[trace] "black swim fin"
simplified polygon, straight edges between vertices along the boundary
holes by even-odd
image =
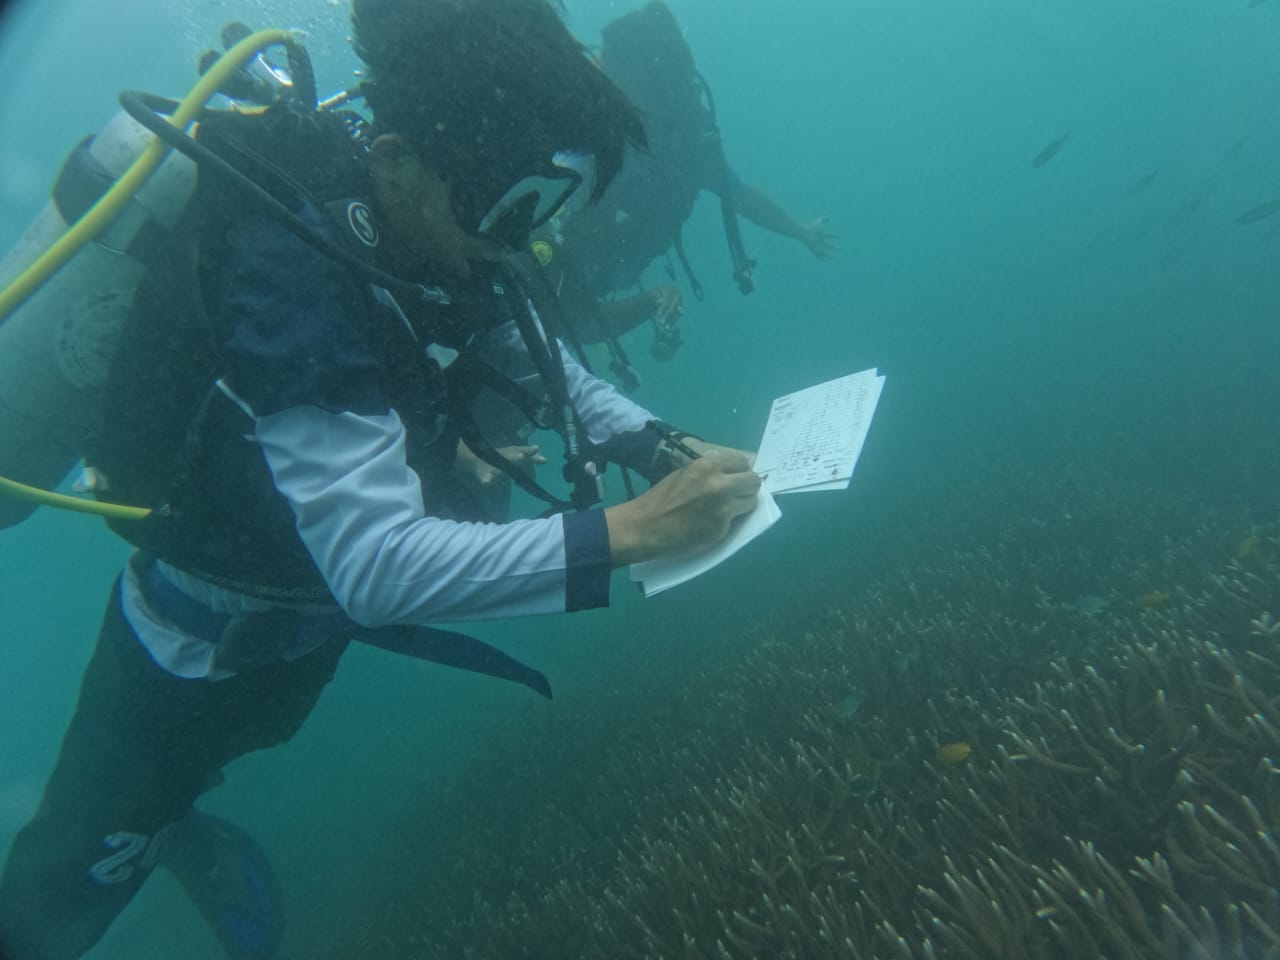
[[[263,851],[246,832],[225,820],[193,809],[177,826],[162,850],[158,864],[174,873],[191,900],[210,925],[231,960],[270,960],[276,955],[284,930],[284,904],[281,888]]]

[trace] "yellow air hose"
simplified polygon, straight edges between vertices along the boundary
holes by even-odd
[[[88,513],[108,518],[137,520],[147,517],[152,511],[146,508],[107,503],[55,493],[0,477],[0,492],[13,498],[75,512]]]
[[[118,180],[74,225],[0,293],[0,323],[23,303],[82,247],[91,241],[113,220],[159,165],[171,148],[154,136],[151,142]],[[288,31],[273,29],[257,32],[241,40],[216,61],[184,98],[167,122],[184,132],[232,74],[259,53],[271,46],[297,44],[297,39]],[[54,493],[0,477],[0,493],[39,504],[112,518],[140,519],[150,514],[148,509],[101,502]]]
[[[114,185],[56,242],[0,293],[0,322],[22,303],[81,247],[95,238],[129,201],[164,158],[171,148],[157,137],[151,142]],[[215,63],[186,96],[168,122],[184,132],[207,103],[225,83],[229,76],[264,49],[277,44],[289,45],[298,42],[288,31],[266,30],[252,34],[235,45]]]

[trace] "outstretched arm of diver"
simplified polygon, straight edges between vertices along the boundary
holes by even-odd
[[[427,516],[418,477],[405,463],[404,430],[397,415],[369,416],[327,412],[315,407],[295,407],[255,420],[255,438],[262,448],[276,486],[291,504],[302,540],[344,611],[363,626],[487,619],[607,606],[610,568],[702,548],[723,539],[733,518],[752,509],[760,483],[745,455],[706,456],[671,474],[635,500],[600,511],[569,513],[553,518],[498,524],[461,523]]]
[[[820,260],[830,260],[839,249],[836,236],[829,228],[829,217],[819,217],[809,221],[801,221],[794,217],[759,187],[743,183],[737,193],[735,199],[737,211],[748,220],[772,232],[800,241]]]

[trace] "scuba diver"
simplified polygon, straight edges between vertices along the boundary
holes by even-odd
[[[59,435],[39,466],[49,487],[83,453],[83,485],[116,532],[137,548],[113,588],[72,720],[37,811],[15,839],[0,878],[0,954],[8,960],[65,960],[91,950],[158,864],[173,871],[233,959],[274,957],[284,929],[282,895],[263,853],[243,831],[193,806],[235,757],[288,741],[305,721],[352,639],[518,682],[550,697],[547,678],[477,640],[428,625],[605,607],[613,568],[714,545],[757,502],[751,455],[677,432],[578,365],[554,334],[550,309],[509,260],[572,194],[597,202],[645,131],[639,112],[586,55],[547,0],[353,0],[354,43],[368,73],[359,90],[318,105],[308,60],[294,36],[268,32],[288,55],[288,74],[272,61],[234,85],[230,77],[258,63],[257,33],[204,63],[206,76],[180,105],[135,92],[120,97],[130,119],[154,135],[122,175],[104,134],[77,149],[53,193],[72,247],[59,270],[31,257],[0,296],[0,363],[8,365],[10,342],[36,356],[93,353],[98,376],[44,385],[60,403],[76,395],[98,415]],[[553,493],[489,443],[469,408],[484,388],[561,441],[566,494]],[[540,518],[488,524],[455,473],[462,448],[549,505]],[[126,291],[106,305],[111,320],[62,326],[41,310],[75,301],[64,289],[109,289]],[[652,483],[639,497],[597,510],[607,463],[626,464]],[[206,93],[224,87],[230,97],[271,98],[262,108],[205,109]],[[42,502],[64,502],[12,477],[23,461],[0,463],[7,488]],[[84,277],[83,270],[128,261],[126,278]],[[84,256],[113,243],[115,262]],[[363,96],[373,119],[344,107]]]
[[[611,351],[611,369],[629,391],[639,382],[616,338],[648,321],[653,329],[652,353],[657,360],[671,360],[681,344],[682,298],[668,254],[674,249],[697,301],[705,294],[684,250],[681,230],[702,190],[718,196],[735,283],[744,295],[753,290],[755,261],[747,255],[739,228],[739,215],[772,232],[798,240],[820,260],[830,259],[838,249],[825,217],[803,222],[790,214],[759,187],[740,181],[726,158],[709,87],[698,70],[679,23],[662,0],[653,1],[614,20],[604,27],[599,57],[602,69],[643,113],[648,137],[647,150],[632,146],[620,175],[600,203],[569,210],[537,235],[532,255],[552,276],[551,283],[561,294],[569,324],[584,343],[606,342]],[[649,263],[666,255],[669,282],[626,293],[639,286]]]

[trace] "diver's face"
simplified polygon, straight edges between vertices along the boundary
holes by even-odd
[[[459,225],[453,209],[450,186],[399,136],[387,135],[377,139],[370,154],[370,173],[380,219],[399,259],[410,269],[445,268],[458,275],[469,275],[469,262],[501,259],[503,251],[499,244]]]
[[[575,161],[584,168],[592,158],[572,156],[566,153],[556,153],[550,163],[541,166],[541,172],[522,177],[506,190],[481,219],[479,229],[481,235],[488,237],[511,249],[520,249],[527,246],[533,233],[566,207],[567,203],[583,184],[585,178],[571,163]]]
[[[445,265],[465,275],[469,261],[500,259],[505,251],[522,249],[529,243],[532,233],[565,207],[568,200],[594,177],[594,160],[589,156],[557,151],[540,161],[531,160],[511,168],[525,172],[519,176],[510,171],[496,174],[488,187],[479,176],[474,183],[449,183],[400,138],[386,135],[375,141],[371,155],[371,173],[380,215],[400,254],[409,254],[416,262],[404,266]]]

